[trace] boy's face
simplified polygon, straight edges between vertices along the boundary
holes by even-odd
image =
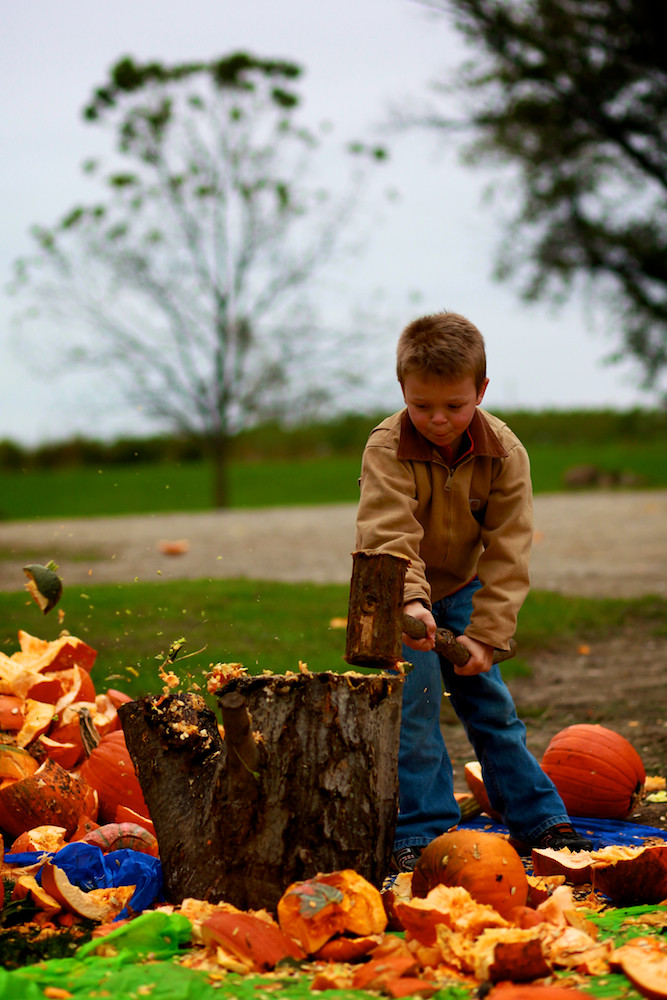
[[[455,381],[414,372],[406,376],[402,386],[403,394],[411,421],[420,433],[436,446],[447,446],[455,449],[473,417],[476,406],[481,403],[488,383],[486,378],[479,392],[471,375]]]

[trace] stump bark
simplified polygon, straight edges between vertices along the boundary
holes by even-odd
[[[167,899],[176,903],[187,897],[227,901],[241,908],[273,910],[288,885],[322,872],[351,868],[379,887],[387,871],[397,816],[397,771],[402,675],[367,675],[350,671],[243,677],[228,682],[218,695],[225,735],[219,733],[216,717],[198,694],[180,694],[144,698],[119,707],[125,737],[157,834]]]

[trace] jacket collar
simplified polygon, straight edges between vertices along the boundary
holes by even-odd
[[[505,458],[508,454],[486,419],[482,411],[476,409],[470,424],[465,433],[459,460],[470,455],[482,455],[494,458]],[[400,432],[397,456],[399,460],[433,461],[434,455],[440,457],[436,447],[417,431],[409,417],[407,409],[401,412]]]

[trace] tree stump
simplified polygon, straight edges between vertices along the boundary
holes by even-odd
[[[216,717],[198,694],[179,694],[143,698],[118,708],[126,739],[156,831],[162,864],[166,899],[177,903],[187,897],[229,902],[240,908],[273,910],[288,885],[319,873],[351,868],[379,887],[387,871],[397,816],[397,765],[403,676],[399,675],[366,675],[351,671],[239,677],[230,681],[218,693],[225,738],[219,732]]]

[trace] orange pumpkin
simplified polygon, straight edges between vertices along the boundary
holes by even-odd
[[[15,732],[21,729],[24,719],[23,708],[24,710],[24,698],[13,695],[5,694],[0,694],[0,730],[10,732]]]
[[[591,993],[585,993],[573,987],[555,986],[543,984],[517,984],[504,982],[495,986],[490,992],[486,994],[487,1000],[590,1000]]]
[[[128,822],[120,823],[115,822],[99,826],[81,837],[81,842],[98,846],[104,854],[123,849],[130,849],[155,857],[159,856],[158,844],[155,836],[140,825]]]
[[[492,807],[483,781],[481,769],[481,765],[477,760],[467,762],[464,767],[464,776],[469,789],[473,794],[479,805],[481,810],[497,822],[502,822],[502,816]]]
[[[43,825],[64,827],[68,835],[75,830],[80,816],[84,814],[95,818],[97,811],[97,797],[95,792],[84,780],[69,772],[48,757],[33,773],[19,780],[9,780],[0,787],[0,828],[15,838],[25,831]]]
[[[627,817],[641,799],[646,777],[643,762],[634,747],[619,733],[601,726],[592,724],[576,724],[563,729],[552,738],[542,758],[542,768],[555,784],[569,814],[573,816],[587,816],[597,818],[622,819]]]
[[[150,816],[122,730],[114,730],[102,736],[80,768],[80,773],[89,785],[97,791],[99,802],[99,817],[106,822],[115,822],[119,806],[127,806],[140,816]]]
[[[204,944],[215,949],[220,946],[239,960],[250,971],[261,972],[274,969],[278,962],[291,958],[302,961],[306,954],[297,942],[293,940],[273,921],[269,921],[251,913],[220,911],[212,914],[201,924],[201,934]]]
[[[278,921],[282,930],[301,945],[307,954],[314,954],[328,941],[335,936],[346,933],[364,936],[381,933],[386,928],[387,919],[380,892],[359,874],[349,868],[330,873],[319,873],[307,880],[293,883],[287,888],[277,904]]]
[[[504,917],[513,907],[525,905],[528,892],[528,884],[524,866],[519,855],[503,836],[483,831],[465,830],[448,831],[434,840],[425,848],[414,871],[412,882],[413,895],[424,898],[438,883],[447,886],[461,886],[479,903],[490,905]]]

